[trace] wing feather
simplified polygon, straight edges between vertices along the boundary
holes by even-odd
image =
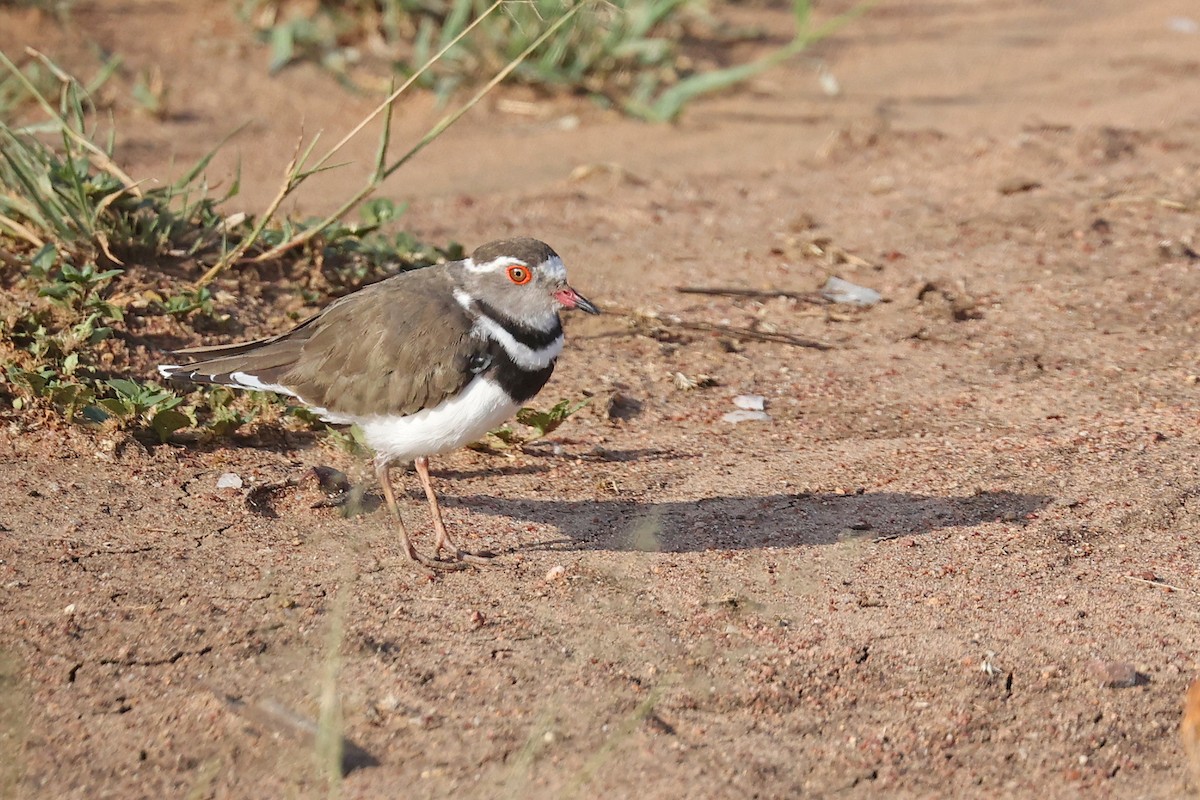
[[[251,342],[184,350],[179,354],[216,356],[193,364],[160,368],[165,375],[248,388],[265,388],[296,396],[306,404],[327,410],[337,416],[366,416],[383,413],[407,415],[437,404],[462,389],[474,375],[469,368],[472,357],[486,352],[486,341],[472,335],[472,319],[453,297],[451,280],[444,269],[434,267],[403,273],[346,296],[287,332]]]

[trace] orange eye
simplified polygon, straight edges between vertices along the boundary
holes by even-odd
[[[507,275],[512,282],[518,285],[523,285],[529,282],[532,277],[531,271],[527,267],[514,265],[507,268]]]

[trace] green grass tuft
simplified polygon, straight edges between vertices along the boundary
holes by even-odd
[[[182,428],[197,428],[201,436],[223,436],[260,417],[283,414],[283,402],[237,397],[225,389],[197,389],[186,396],[156,381],[131,380],[128,356],[132,331],[164,326],[156,318],[174,320],[168,327],[189,339],[189,329],[213,330],[229,320],[212,289],[193,285],[187,276],[228,258],[231,250],[259,254],[303,236],[302,246],[291,248],[277,261],[285,277],[304,270],[308,286],[319,271],[321,291],[302,293],[306,300],[319,302],[396,271],[461,255],[461,247],[430,247],[404,232],[388,232],[405,209],[387,199],[376,199],[361,206],[359,221],[283,219],[263,226],[246,214],[224,215],[219,207],[237,194],[237,181],[221,196],[211,194],[204,175],[215,149],[174,182],[145,191],[115,165],[112,134],[104,144],[88,124],[95,115],[86,88],[40,55],[21,69],[0,52],[0,67],[44,113],[45,122],[20,128],[0,119],[0,278],[10,290],[0,297],[0,400],[18,412],[51,411],[69,422],[131,430],[151,441],[166,441]],[[34,72],[55,76],[54,102],[46,86],[29,78]]]
[[[874,1],[863,3],[820,27],[811,25],[812,0],[791,0],[796,29],[792,41],[753,61],[725,66],[697,67],[694,55],[758,36],[724,29],[697,0],[578,0],[572,3],[550,0],[505,1],[497,14],[474,0],[321,0],[315,4],[281,0],[245,0],[239,14],[271,48],[273,72],[299,60],[320,63],[349,85],[364,70],[378,73],[390,69],[410,77],[439,50],[445,51],[418,81],[443,98],[494,73],[534,43],[539,42],[505,80],[550,92],[585,94],[630,115],[659,123],[676,119],[688,103],[698,97],[735,86],[791,58],[866,10]],[[544,41],[537,42],[543,33],[566,13],[573,17]],[[478,24],[471,36],[462,35],[471,24]]]

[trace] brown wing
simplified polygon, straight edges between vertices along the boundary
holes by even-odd
[[[486,353],[486,342],[471,335],[472,321],[453,297],[451,281],[443,269],[431,268],[404,273],[344,297],[287,333],[249,343],[196,349],[180,353],[218,356],[180,368],[176,374],[194,380],[255,388],[253,381],[266,387],[277,386],[309,404],[339,415],[410,414],[438,403],[461,390],[472,377],[472,358]]]

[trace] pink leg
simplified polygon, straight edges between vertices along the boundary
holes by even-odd
[[[491,557],[468,552],[459,547],[449,534],[444,523],[439,503],[430,478],[427,457],[418,457],[414,461],[417,473],[428,500],[430,508],[433,526],[436,534],[435,545],[435,555],[440,554],[443,549],[447,549],[453,552],[455,557],[459,563],[465,562],[478,565],[484,565],[492,563]]]
[[[412,561],[432,570],[455,570],[464,568],[465,564],[439,561],[419,554],[412,544],[405,526],[400,514],[390,479],[390,463],[376,459],[376,470],[386,504],[397,522],[399,529],[401,543],[407,557]]]

